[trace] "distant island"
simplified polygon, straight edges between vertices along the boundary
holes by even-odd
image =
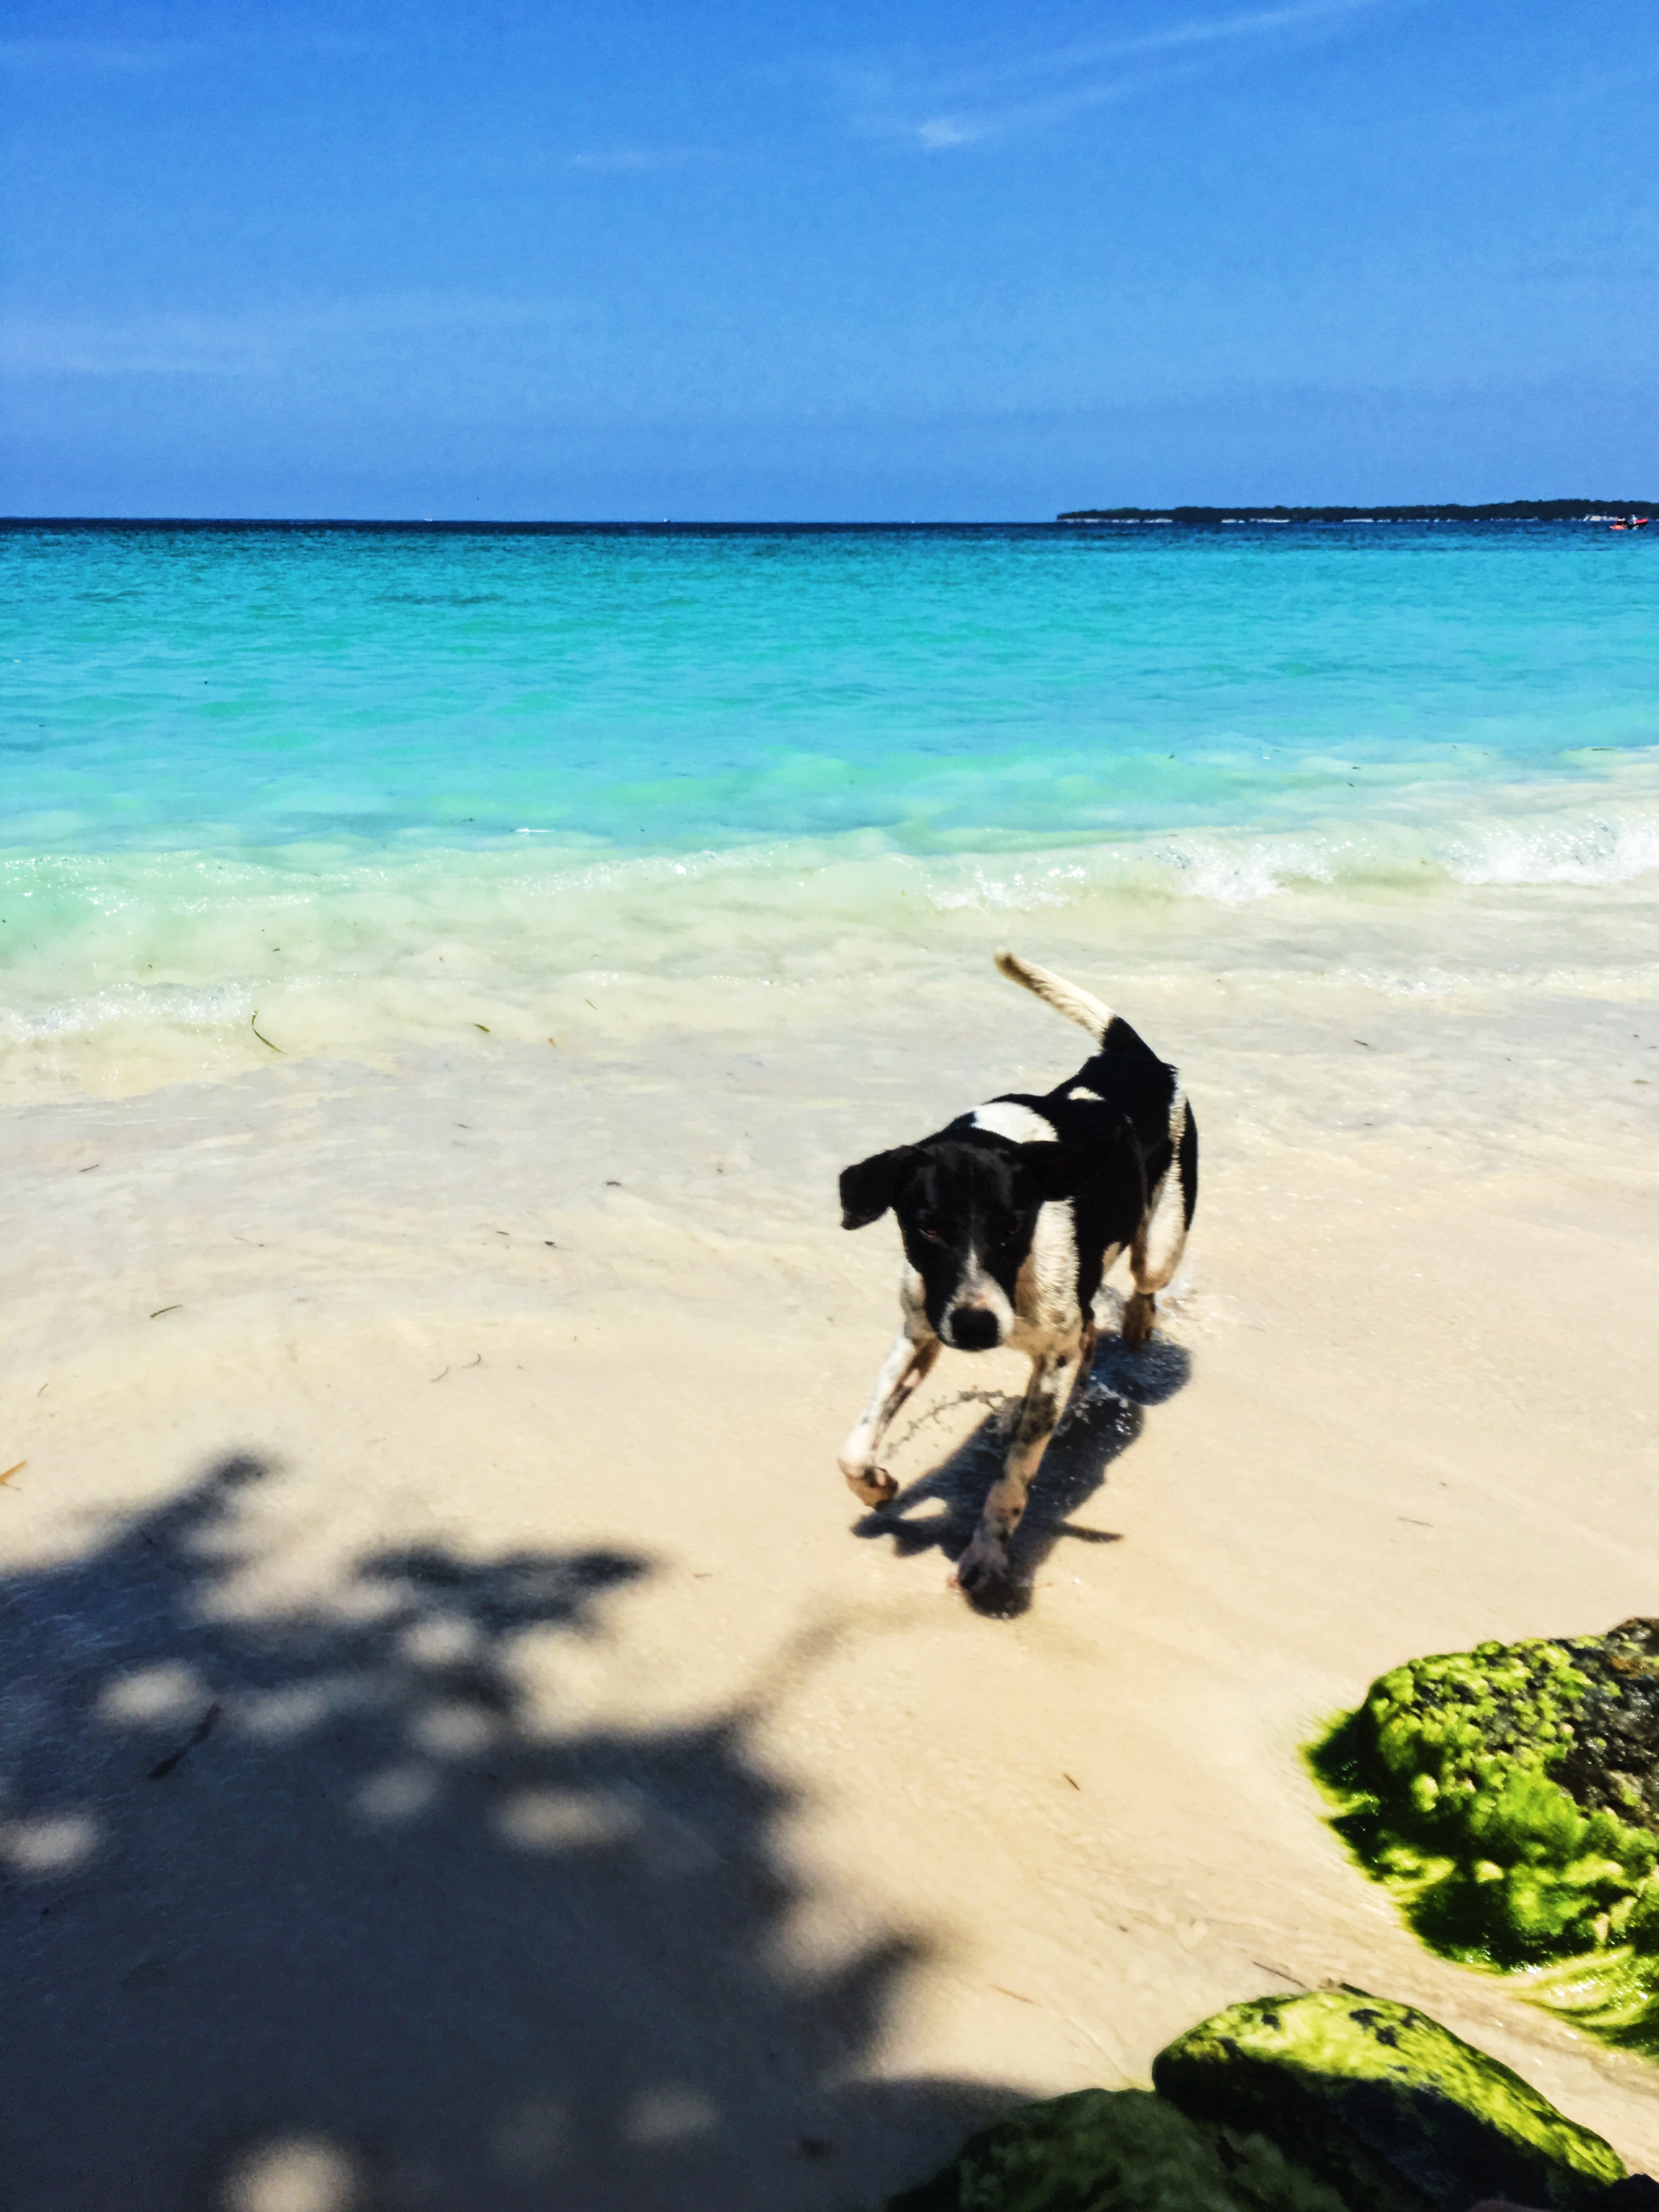
[[[1178,506],[1156,510],[1129,507],[1068,511],[1056,516],[1061,525],[1173,525],[1187,526],[1352,522],[1622,521],[1633,514],[1646,515],[1659,511],[1659,501],[1620,500],[1513,501],[1479,505],[1447,504],[1370,507],[1323,506],[1220,507]]]

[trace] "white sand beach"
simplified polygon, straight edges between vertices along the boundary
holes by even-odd
[[[1590,1632],[1659,1607],[1651,1351],[1659,1262],[1659,909],[1640,888],[1531,887],[1182,904],[1126,930],[1073,914],[937,916],[908,938],[745,951],[693,989],[549,958],[547,1042],[472,1027],[364,1062],[327,1040],[185,1079],[131,1048],[99,1068],[20,1051],[4,1108],[1,1469],[0,1633],[5,1639],[6,1898],[21,1966],[1,2017],[14,2201],[44,2212],[335,2212],[337,2207],[854,2208],[922,2176],[977,2119],[1017,2097],[1141,2081],[1165,2040],[1231,2000],[1334,1979],[1413,2002],[1510,2063],[1638,2166],[1659,2165],[1656,2077],[1486,1977],[1427,1954],[1326,1826],[1298,1747],[1393,1662],[1493,1637]],[[835,1171],[1001,1090],[1058,1079],[1083,1040],[991,971],[1002,938],[1111,998],[1184,1073],[1203,1134],[1203,1187],[1187,1266],[1146,1354],[1103,1346],[1091,1398],[1055,1443],[1022,1535],[1029,1601],[1010,1620],[980,1618],[945,1583],[991,1467],[980,1432],[1019,1363],[947,1355],[890,1462],[906,1490],[895,1516],[864,1515],[834,1461],[893,1326],[893,1225],[839,1231]]]

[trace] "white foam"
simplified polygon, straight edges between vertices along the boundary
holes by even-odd
[[[1253,902],[1282,893],[1294,876],[1312,873],[1303,855],[1263,842],[1230,847],[1218,842],[1194,838],[1164,848],[1164,864],[1173,872],[1182,895],[1227,905]]]
[[[1445,866],[1458,881],[1472,884],[1607,884],[1630,882],[1659,869],[1659,820],[1570,817],[1556,821],[1491,823],[1468,832],[1449,848]]]
[[[975,866],[968,883],[930,882],[927,893],[932,904],[941,912],[964,911],[1017,912],[1064,906],[1069,895],[1062,886],[1086,882],[1086,871],[1079,866],[1049,869],[1036,878],[1019,872],[1003,876],[989,876],[981,866]]]
[[[1193,906],[1245,915],[1263,904],[1319,901],[1340,961],[1382,981],[1401,970],[1348,939],[1376,899],[1456,897],[1485,886],[1610,892],[1659,872],[1659,763],[1608,793],[1605,781],[1483,792],[1415,787],[1353,823],[1309,823],[1275,832],[1205,828],[1032,849],[907,854],[874,832],[684,854],[621,856],[568,837],[455,852],[312,847],[241,856],[199,853],[0,858],[0,1086],[14,1097],[118,1089],[321,1054],[378,1058],[413,1045],[477,1049],[548,1042],[594,1023],[635,1038],[665,1024],[760,1037],[788,1005],[846,991],[899,992],[980,959],[994,924],[1027,914],[1040,933],[1090,948],[1139,942]],[[1418,968],[1409,988],[1439,990]]]

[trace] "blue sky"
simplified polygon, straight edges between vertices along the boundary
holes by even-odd
[[[9,0],[0,40],[0,512],[721,519],[1016,519],[1084,503],[1657,495],[1659,42],[1649,0],[1294,0],[1290,4],[850,0],[541,0],[538,5],[157,6]]]

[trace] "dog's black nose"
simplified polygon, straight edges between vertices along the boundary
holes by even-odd
[[[956,1347],[969,1351],[978,1351],[994,1347],[1000,1339],[996,1315],[988,1308],[978,1306],[962,1306],[954,1310],[950,1316],[951,1336]]]

